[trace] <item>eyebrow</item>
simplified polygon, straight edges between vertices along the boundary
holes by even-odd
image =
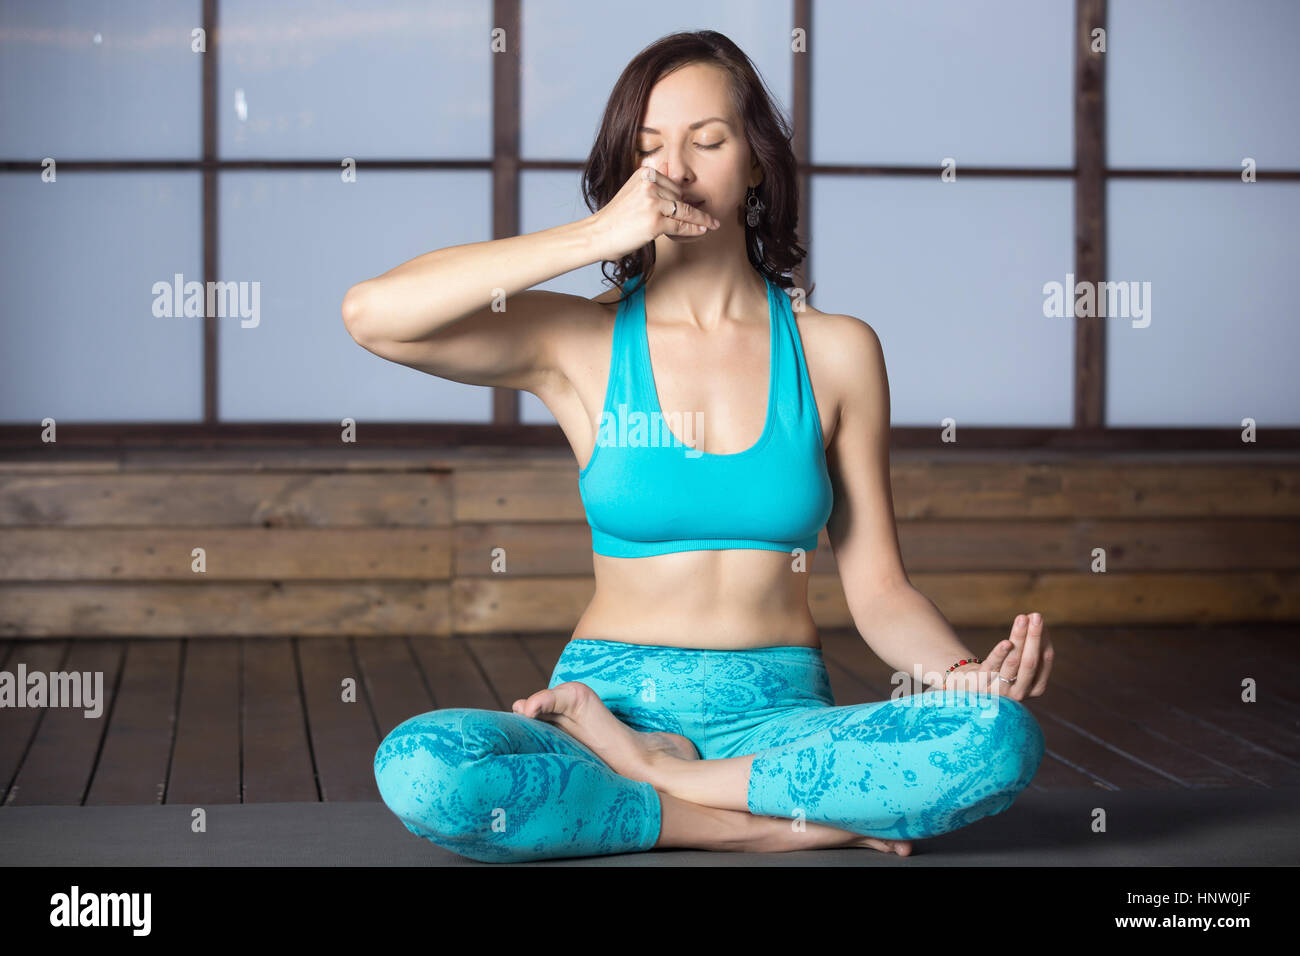
[[[687,129],[694,130],[710,122],[721,122],[730,129],[731,125],[728,121],[721,117],[714,117],[703,119],[691,124]],[[646,133],[658,135],[661,131],[645,126],[638,127],[638,133]]]

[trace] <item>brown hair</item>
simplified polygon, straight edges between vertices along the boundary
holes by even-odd
[[[732,104],[764,176],[755,192],[765,207],[758,227],[745,227],[747,256],[755,268],[781,289],[795,284],[787,275],[807,256],[797,241],[798,191],[790,127],[749,58],[732,40],[717,31],[707,30],[666,35],[648,46],[631,60],[613,87],[592,150],[583,169],[582,186],[584,200],[593,213],[604,207],[629,179],[638,163],[634,153],[637,129],[653,86],[665,75],[685,65],[701,61],[721,68],[729,75]],[[654,246],[653,242],[614,261],[612,275],[605,270],[609,260],[602,261],[601,272],[620,288],[639,275],[645,282],[653,272]]]

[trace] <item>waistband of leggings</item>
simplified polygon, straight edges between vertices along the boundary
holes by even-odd
[[[584,645],[598,649],[605,648],[611,651],[623,651],[634,649],[648,654],[705,656],[710,655],[750,655],[774,657],[792,657],[818,661],[824,660],[822,648],[803,645],[773,645],[761,647],[732,649],[716,648],[700,648],[627,642],[603,639],[570,639],[566,646],[573,644]]]

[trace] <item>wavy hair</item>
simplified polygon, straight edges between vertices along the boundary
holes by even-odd
[[[798,221],[797,165],[790,142],[792,133],[773,96],[746,54],[729,38],[713,30],[668,34],[645,48],[632,59],[613,86],[594,144],[582,171],[582,193],[587,206],[594,213],[611,201],[639,164],[635,155],[636,134],[652,88],[662,77],[692,62],[717,65],[728,75],[731,101],[756,159],[763,169],[763,181],[754,190],[765,207],[758,227],[744,226],[747,256],[756,269],[781,288],[788,288],[795,283],[788,275],[806,256],[806,250],[799,245],[796,229]],[[653,242],[616,260],[602,260],[602,274],[627,294],[626,283],[640,276],[643,283],[653,274],[655,255]],[[612,274],[606,270],[612,261]]]

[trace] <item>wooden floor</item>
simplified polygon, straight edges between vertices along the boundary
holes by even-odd
[[[379,800],[371,765],[378,743],[398,723],[419,712],[454,706],[509,710],[512,701],[546,686],[567,634],[446,637],[8,640],[0,643],[4,671],[103,671],[105,701],[98,720],[70,708],[0,708],[0,805],[92,805]],[[1255,786],[1265,788],[1300,784],[1300,666],[1291,625],[1233,629],[1118,628],[1058,629],[1051,632],[1057,655],[1047,695],[1026,700],[1044,730],[1048,752],[1031,787],[1042,791],[1094,787],[1106,790]],[[890,672],[851,630],[822,631],[823,649],[838,705],[889,698]],[[1006,634],[999,629],[959,629],[963,641],[978,654]],[[1255,682],[1257,701],[1242,702],[1243,680]],[[342,700],[348,685],[355,687],[355,701]]]

